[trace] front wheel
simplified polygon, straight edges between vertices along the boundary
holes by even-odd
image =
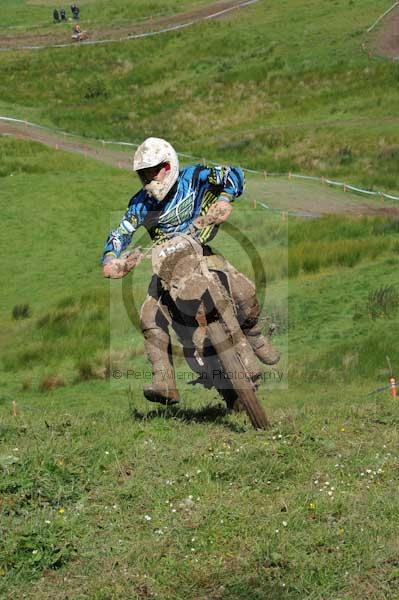
[[[213,346],[218,355],[219,360],[225,373],[233,374],[230,383],[238,397],[241,404],[246,411],[253,426],[257,429],[267,429],[270,425],[268,418],[256,395],[251,381],[248,375],[244,380],[237,375],[243,372],[243,366],[235,349],[232,341],[229,345],[226,340],[226,334],[221,323],[217,321],[207,324],[208,335]]]

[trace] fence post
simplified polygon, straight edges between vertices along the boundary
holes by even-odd
[[[390,383],[391,393],[393,399],[396,399],[397,396],[396,381],[395,377],[391,377],[390,379]]]

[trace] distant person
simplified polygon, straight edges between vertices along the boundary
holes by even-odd
[[[57,9],[54,9],[53,14],[53,22],[55,23],[59,23],[60,21],[60,15]]]
[[[66,21],[66,13],[65,9],[61,8],[63,9],[60,9],[60,13],[61,21]]]
[[[75,4],[73,4],[69,7],[71,8],[72,15],[74,19],[79,19],[79,15],[80,11],[79,7]]]

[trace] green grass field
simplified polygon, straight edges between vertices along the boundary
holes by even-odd
[[[317,184],[247,175],[247,190],[212,245],[253,280],[265,270],[267,287],[258,289],[263,315],[278,323],[275,345],[282,350],[282,361],[266,372],[258,395],[273,423],[269,432],[254,432],[244,414],[228,414],[215,392],[187,385],[187,368],[178,352],[175,361],[182,404],[167,409],[144,401],[141,390],[150,368],[139,329],[129,319],[144,299],[150,274],[148,259],[122,282],[104,280],[99,264],[108,231],[116,225],[138,183],[129,172],[33,143],[0,136],[0,179],[2,290],[0,297],[0,597],[6,599],[63,600],[397,600],[399,580],[398,537],[399,407],[387,388],[391,368],[399,375],[399,230],[397,218],[331,215],[317,219],[301,219],[262,208],[260,201],[280,210],[299,209],[310,198],[315,209],[340,202],[340,192]],[[366,28],[388,7],[385,0],[277,1],[258,3],[218,21],[211,21],[174,33],[127,43],[32,52],[0,52],[1,115],[22,118],[89,137],[140,142],[150,134],[168,138],[179,151],[270,172],[296,171],[328,176],[376,189],[399,192],[399,144],[397,106],[398,64],[368,58],[361,50]],[[192,1],[140,2],[88,0],[81,4],[82,22],[113,25],[189,9]],[[60,28],[49,23],[54,5],[46,1],[2,0],[0,36],[28,35]],[[148,248],[149,236],[140,232],[133,243]],[[365,199],[348,196],[357,210]]]
[[[104,0],[84,0],[83,3],[75,2],[80,8],[80,22],[86,26],[109,25],[110,23],[127,24],[151,17],[169,15],[193,6],[192,0],[173,0],[166,2],[155,0],[148,2],[141,0],[133,2],[126,0],[115,0],[111,3]],[[59,6],[51,0],[2,0],[2,18],[0,26],[0,32],[9,33],[19,33],[31,30],[48,31],[59,25],[53,25],[53,8],[64,8],[68,19],[73,19],[70,9],[71,1]],[[205,3],[200,1],[195,3],[196,5]]]
[[[33,120],[90,136],[140,142],[149,132],[170,139],[179,150],[223,161],[238,161],[246,166],[275,171],[297,171],[348,179],[366,186],[398,191],[398,127],[396,106],[397,64],[367,58],[360,45],[368,39],[364,31],[387,6],[384,0],[337,0],[330,2],[284,0],[280,2],[262,2],[230,15],[227,19],[203,23],[179,32],[103,47],[97,46],[41,51],[29,55],[24,52],[2,53],[0,57],[0,76],[4,82],[0,113],[18,117],[28,116]]]
[[[198,390],[177,379],[184,402],[177,408],[158,409],[142,400],[142,380],[130,376],[107,380],[108,361],[140,373],[149,370],[140,333],[131,326],[123,306],[118,283],[104,280],[98,263],[106,233],[117,220],[137,182],[128,173],[36,144],[0,138],[2,211],[5,231],[0,248],[5,264],[1,302],[0,487],[2,517],[0,524],[0,596],[5,598],[170,599],[362,599],[397,599],[398,407],[387,391],[369,396],[369,392],[388,383],[387,354],[396,369],[398,362],[399,291],[398,287],[399,241],[397,221],[379,218],[326,217],[318,220],[281,219],[281,215],[251,207],[250,199],[257,194],[257,182],[249,177],[247,200],[238,201],[231,221],[255,246],[264,264],[268,281],[265,309],[280,326],[276,341],[285,356],[261,389],[260,397],[274,424],[269,432],[254,432],[243,415],[228,415],[214,392]],[[213,245],[253,278],[243,241],[227,229],[219,233]],[[138,306],[148,284],[149,263],[145,261],[134,275],[133,283]],[[28,318],[13,319],[13,308],[29,304]],[[178,375],[187,370],[180,358],[176,359]],[[284,373],[281,385],[272,374]],[[392,286],[392,294],[375,294]],[[145,236],[138,236],[143,246],[149,244]],[[17,417],[11,414],[16,400]]]

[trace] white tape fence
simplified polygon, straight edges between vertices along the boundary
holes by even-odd
[[[267,180],[267,177],[288,177],[289,180],[295,179],[308,180],[335,187],[342,188],[344,192],[351,191],[360,194],[388,199],[390,200],[399,201],[399,196],[378,191],[364,189],[348,183],[332,180],[323,176],[312,176],[290,172],[286,173],[270,173],[265,170],[261,171],[242,167],[244,171],[254,174],[263,175]],[[83,138],[81,135],[67,132],[59,129],[54,129],[24,120],[8,117],[0,116],[0,121],[31,127],[51,133],[82,140],[86,143],[91,143],[102,144],[102,146],[109,145],[137,148],[141,142],[129,142],[91,138]],[[212,160],[186,153],[178,152],[178,156],[212,165],[217,165],[221,163],[213,160]]]
[[[36,46],[32,45],[28,46],[6,47],[0,47],[0,51],[31,50],[36,50],[54,48],[78,47],[84,45],[101,45],[144,38],[166,33],[180,30],[194,25],[203,21],[214,19],[238,9],[244,8],[259,1],[260,0],[246,0],[234,5],[203,16],[198,17],[183,23],[174,25],[157,30],[134,34],[112,39],[75,41],[61,44],[56,44]]]
[[[394,4],[381,15],[380,15],[374,23],[367,29],[367,33],[369,33],[378,25],[380,21],[399,5],[399,3],[397,0]]]

